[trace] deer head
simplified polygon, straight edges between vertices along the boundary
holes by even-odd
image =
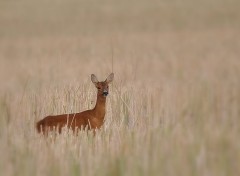
[[[114,78],[114,74],[112,72],[106,79],[105,81],[99,82],[97,78],[93,73],[91,76],[91,80],[94,84],[98,90],[98,95],[105,97],[107,97],[109,91],[109,87],[108,84],[112,82]]]

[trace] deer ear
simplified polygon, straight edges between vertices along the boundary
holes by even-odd
[[[112,82],[114,78],[114,74],[112,72],[107,78],[105,81],[108,83],[111,83]]]
[[[91,81],[95,84],[99,83],[98,82],[98,81],[97,77],[93,74],[91,74]]]

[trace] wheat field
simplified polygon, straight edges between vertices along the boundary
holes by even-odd
[[[37,1],[23,0],[21,1],[0,1],[0,168],[0,175],[9,176],[64,176],[68,175],[99,176],[216,176],[235,176],[240,175],[240,34],[240,2],[236,0],[205,0],[201,1],[183,0],[160,1],[134,0],[129,1],[105,0],[83,0],[77,1],[71,0]],[[44,137],[36,132],[35,123],[47,115],[79,112],[94,107],[96,99],[96,89],[90,79],[90,74],[95,73],[100,81],[112,72],[115,72],[115,80],[110,86],[110,94],[107,99],[107,112],[104,125],[95,136],[84,131],[80,132],[78,136],[73,135],[71,131],[65,130],[61,135]]]

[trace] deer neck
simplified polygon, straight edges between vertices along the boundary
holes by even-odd
[[[99,95],[98,94],[96,104],[94,108],[93,109],[93,110],[95,114],[98,119],[104,120],[105,112],[106,101],[106,97],[101,97],[103,96]]]

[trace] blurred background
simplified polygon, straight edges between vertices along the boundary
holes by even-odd
[[[205,28],[225,28],[230,27],[235,28],[239,28],[239,2],[236,0],[218,0],[220,1],[212,0],[195,1],[187,0],[174,0],[168,1],[164,0],[160,1],[156,0],[147,1],[141,0],[120,1],[114,0],[104,0],[100,2],[93,0],[86,1],[82,0],[78,1],[74,0],[54,0],[50,2],[45,0],[41,1],[31,0],[26,0],[16,1],[12,0],[10,1],[1,1],[1,38],[11,38],[24,37],[26,38],[50,36],[54,37],[59,36],[74,36],[78,37],[88,35],[105,35],[117,33],[144,33],[170,31],[186,30],[202,30]]]
[[[149,1],[141,0],[120,1],[114,0],[104,0],[100,2],[95,0],[68,0],[38,1],[34,0],[8,1],[1,0],[0,5],[0,51],[1,77],[2,87],[10,88],[15,87],[19,90],[25,83],[29,79],[38,86],[55,80],[68,83],[72,79],[80,81],[87,78],[92,72],[104,77],[113,70],[119,75],[128,75],[123,79],[138,79],[157,81],[152,75],[157,75],[158,80],[170,79],[175,76],[182,77],[192,74],[204,74],[204,67],[215,67],[218,62],[228,62],[228,58],[238,58],[240,17],[239,7],[240,3],[236,0],[205,0],[201,1],[183,0],[153,0]],[[208,72],[215,71],[220,68],[208,69]],[[22,82],[17,86],[13,85],[17,82]],[[227,66],[223,63],[222,70]],[[178,69],[177,73],[171,69]],[[226,47],[230,51],[224,51]]]

